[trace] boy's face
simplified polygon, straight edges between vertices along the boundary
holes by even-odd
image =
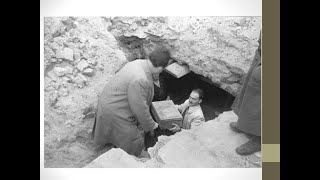
[[[189,100],[190,106],[195,106],[201,103],[202,100],[199,98],[199,94],[198,93],[193,91],[193,93],[192,91],[189,97]]]

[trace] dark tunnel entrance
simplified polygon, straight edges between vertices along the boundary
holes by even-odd
[[[210,83],[204,80],[205,79],[203,76],[193,73],[192,71],[185,75],[179,78],[176,78],[164,70],[160,75],[160,85],[163,89],[164,95],[159,95],[159,93],[155,92],[155,97],[153,101],[165,100],[168,95],[175,104],[182,104],[188,99],[191,92],[194,88],[201,88],[204,92],[204,99],[200,105],[201,107],[206,121],[212,120],[225,111],[231,111],[231,106],[235,98],[235,97],[224,90]],[[155,132],[155,136],[151,136],[148,132],[145,136],[145,151],[149,148],[154,146],[158,140],[158,137],[162,135],[169,136],[175,134],[169,130],[165,129],[158,132]],[[151,116],[155,119],[153,115]]]
[[[220,114],[225,111],[231,111],[231,106],[235,98],[235,97],[224,90],[210,83],[205,81],[203,76],[196,74],[192,71],[189,73],[179,78],[175,77],[164,71],[160,74],[160,78],[162,78],[166,93],[175,104],[182,104],[187,99],[188,99],[192,89],[197,88],[201,88],[204,92],[204,98],[201,104],[201,107],[203,111],[206,121],[211,120],[215,118]]]

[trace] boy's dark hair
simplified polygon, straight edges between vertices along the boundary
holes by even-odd
[[[192,92],[197,92],[199,95],[199,99],[203,99],[204,97],[204,93],[202,89],[198,88],[194,89],[193,88]]]
[[[167,66],[170,59],[171,59],[169,50],[163,46],[157,46],[149,55],[148,59],[152,62],[153,66],[158,67],[160,66],[164,68],[165,67]]]

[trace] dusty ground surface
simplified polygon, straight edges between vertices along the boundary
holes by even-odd
[[[103,17],[62,17],[50,18],[48,17],[44,19],[44,91],[44,167],[84,167],[96,158],[112,148],[107,146],[101,149],[95,150],[90,136],[93,124],[93,119],[96,105],[99,94],[106,84],[121,67],[133,56],[141,56],[148,51],[148,48],[136,47],[141,45],[141,39],[135,39],[138,41],[129,41],[132,47],[123,44],[116,35],[115,30],[121,26],[109,18]],[[244,20],[238,22],[248,26],[243,28],[245,31],[249,27],[251,20]],[[149,21],[135,21],[134,18],[128,22],[132,21],[142,23],[137,26],[145,26]],[[243,70],[239,74],[243,74],[248,67],[249,62],[241,66]],[[235,167],[242,163],[241,159],[230,166]],[[237,79],[229,82],[235,82],[239,84],[241,77],[237,75]],[[168,143],[172,137],[164,138],[159,144],[163,141]],[[153,164],[150,160],[146,167],[158,166]],[[151,31],[156,24],[149,23]],[[167,163],[164,165],[159,165],[159,167],[172,166]],[[251,50],[256,44],[253,43],[250,47]],[[182,138],[180,142],[186,142],[187,140]],[[150,40],[151,36],[149,34],[147,40]],[[134,158],[137,161],[146,161],[141,160]],[[228,23],[232,22],[229,18]],[[158,39],[155,36],[153,40]],[[131,42],[140,42],[135,44]],[[248,167],[254,167],[249,164]],[[215,120],[211,122],[219,122]]]
[[[155,146],[147,149],[150,155],[150,158],[137,158],[128,154],[124,151],[118,148],[114,148],[100,156],[85,167],[90,168],[98,167],[100,168],[107,167],[137,167],[160,168],[170,168],[174,167],[181,168],[261,168],[261,161],[260,152],[247,156],[240,156],[235,153],[235,148],[248,141],[248,138],[243,134],[239,134],[232,131],[229,127],[229,123],[237,121],[237,117],[231,110],[223,113],[213,120],[205,122],[202,126],[189,130],[184,130],[171,136],[160,136],[159,140]]]

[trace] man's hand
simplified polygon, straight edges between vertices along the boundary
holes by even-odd
[[[177,124],[173,123],[171,123],[175,126],[173,128],[169,129],[169,130],[173,132],[177,132],[181,130],[181,129]]]
[[[144,141],[146,149],[150,147],[153,147],[156,143],[158,140],[158,135],[156,135],[160,133],[158,133],[159,129],[159,126],[156,127],[156,128],[148,132],[147,131],[144,137]]]

